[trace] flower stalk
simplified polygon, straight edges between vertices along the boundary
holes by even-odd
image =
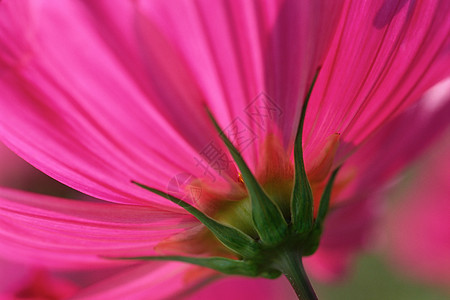
[[[278,256],[276,262],[276,268],[282,272],[288,280],[295,291],[297,297],[301,300],[314,300],[318,299],[313,288],[305,271],[302,263],[302,259],[299,252],[290,250],[285,251],[281,251]]]

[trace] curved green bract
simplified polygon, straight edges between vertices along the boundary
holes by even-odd
[[[312,92],[313,87],[317,78],[318,72],[314,78],[303,104],[301,116],[294,144],[294,163],[295,167],[294,186],[291,199],[291,218],[294,230],[299,234],[303,234],[311,230],[313,226],[313,196],[310,184],[307,177],[304,163],[302,142],[303,132],[303,127],[306,114],[307,105]]]
[[[276,244],[285,239],[288,230],[288,226],[279,208],[266,194],[252,173],[239,152],[224,133],[221,130],[217,122],[210,112],[207,111],[214,125],[219,133],[221,138],[225,144],[241,172],[243,178],[252,202],[252,217],[255,228],[263,242],[269,245]]]
[[[323,223],[327,214],[329,207],[332,189],[336,177],[341,167],[337,167],[332,173],[328,181],[323,193],[321,197],[319,208],[316,220],[314,225],[316,228],[321,227]]]
[[[196,208],[180,199],[177,198],[158,190],[133,181],[131,181],[135,184],[169,200],[183,208],[194,216],[210,230],[217,238],[224,245],[231,250],[244,257],[253,257],[260,251],[260,245],[249,236],[238,229],[222,224],[206,215]]]
[[[188,263],[212,269],[221,272],[225,274],[234,275],[241,275],[245,276],[254,277],[261,276],[262,274],[258,269],[257,265],[241,260],[236,260],[220,257],[204,257],[206,258],[198,257],[174,256],[142,256],[138,257],[117,257],[112,259],[133,260],[147,260],[170,261],[176,261]]]

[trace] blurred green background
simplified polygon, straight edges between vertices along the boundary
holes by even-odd
[[[403,300],[441,300],[450,299],[450,293],[445,292],[443,288],[428,286],[408,278],[405,274],[401,274],[391,269],[383,259],[375,254],[365,254],[355,261],[353,270],[347,277],[338,283],[326,284],[315,282],[313,284],[320,299],[327,300],[343,300],[347,299],[351,300],[355,299],[372,300],[390,299]]]

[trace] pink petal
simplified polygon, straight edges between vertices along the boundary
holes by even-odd
[[[171,263],[163,263],[152,262],[148,263],[140,263],[138,266],[93,285],[81,291],[72,299],[87,299],[91,300],[102,299],[162,299],[166,299],[170,297],[176,297],[177,294],[181,293],[190,288],[194,288],[203,282],[203,280],[186,280],[185,274],[193,267],[189,264],[169,262]]]
[[[84,11],[79,2],[58,1],[56,5],[35,1],[30,7],[33,17],[46,21],[30,24],[32,40],[33,55],[17,69],[15,61],[4,59],[7,69],[2,75],[0,86],[4,100],[0,127],[3,132],[3,137],[12,148],[30,162],[45,172],[70,186],[94,196],[116,202],[137,203],[148,203],[148,200],[159,201],[159,197],[155,197],[130,183],[134,180],[165,190],[171,178],[181,173],[193,173],[199,178],[203,172],[195,158],[202,147],[218,138],[211,124],[199,102],[195,108],[191,102],[170,102],[180,105],[183,116],[167,115],[158,107],[165,99],[149,101],[156,98],[151,87],[141,87],[140,82],[129,76],[112,50],[105,45],[90,25],[91,16]],[[9,6],[4,3],[0,37],[20,35],[26,32],[16,32],[9,26],[10,20],[29,19],[23,14],[7,14]],[[128,14],[134,16],[133,5],[119,9],[120,17]],[[174,129],[173,119],[188,120],[178,129]],[[135,69],[137,76],[145,76],[143,67]],[[134,29],[133,18],[129,17],[128,31]],[[14,59],[20,59],[22,52],[18,50]],[[90,51],[83,51],[87,44]],[[172,206],[164,200],[163,205]],[[36,139],[45,142],[36,144]],[[185,115],[194,111],[196,115]],[[0,43],[9,43],[8,39]],[[197,122],[190,122],[193,117]]]
[[[338,182],[348,176],[354,179],[340,192],[334,203],[335,208],[331,211],[326,223],[323,237],[318,251],[312,256],[305,259],[305,266],[312,276],[324,281],[330,281],[338,279],[348,271],[349,266],[355,254],[366,246],[370,240],[374,238],[374,229],[380,216],[381,210],[379,195],[383,188],[409,164],[426,151],[435,140],[441,137],[446,128],[450,127],[450,85],[448,80],[441,83],[428,92],[418,103],[387,124],[365,144],[358,149],[354,155],[345,163],[338,176]]]
[[[141,7],[180,51],[195,75],[206,97],[205,101],[215,110],[223,127],[236,125],[242,131],[246,128],[246,134],[242,137],[241,146],[245,146],[248,140],[261,138],[273,129],[272,120],[281,129],[285,146],[292,141],[305,92],[325,54],[340,14],[342,4],[337,2],[321,1],[310,2],[294,1],[180,1],[176,7],[165,1],[140,2]],[[253,148],[248,157],[252,165],[257,161],[257,143],[253,143]],[[157,44],[148,43],[151,52]]]
[[[198,160],[203,149],[212,143],[225,154],[224,148],[204,111],[203,103],[207,103],[217,116],[223,128],[235,136],[241,150],[250,145],[246,158],[254,168],[257,161],[258,139],[262,139],[273,120],[262,120],[245,109],[250,105],[273,104],[277,110],[274,120],[283,128],[294,128],[305,89],[326,51],[340,11],[339,7],[326,5],[322,2],[312,5],[290,1],[286,2],[268,1],[262,6],[246,2],[184,2],[167,10],[166,2],[120,3],[111,8],[107,1],[83,4],[75,1],[63,1],[50,5],[45,1],[31,1],[18,10],[7,3],[2,3],[0,43],[15,45],[0,60],[5,67],[0,85],[3,102],[0,135],[17,153],[46,173],[72,187],[96,197],[122,203],[147,203],[160,200],[128,182],[134,180],[165,190],[171,179],[181,173],[218,180],[223,176],[235,180],[238,175],[231,162],[225,170],[217,170]],[[287,62],[299,65],[286,70],[277,68]],[[266,102],[265,89],[279,98]],[[286,132],[284,140],[291,139],[291,132]],[[243,129],[248,130],[243,137],[237,136]],[[255,102],[250,102],[259,95],[263,96]],[[16,22],[22,26],[11,27]],[[193,36],[199,44],[192,43]],[[46,141],[36,145],[36,140]],[[286,74],[286,81],[279,74]],[[172,206],[164,200],[163,205]]]
[[[342,173],[355,172],[356,178],[340,196],[341,201],[355,201],[359,198],[368,198],[378,189],[397,175],[400,171],[426,151],[443,133],[450,125],[450,121],[448,117],[450,113],[450,80],[445,80],[426,93],[415,105],[387,124],[352,156],[342,169]]]
[[[62,199],[0,188],[0,213],[1,217],[0,236],[0,254],[8,259],[65,268],[83,268],[104,265],[116,265],[118,261],[106,259],[100,256],[128,256],[151,255],[156,244],[163,239],[195,224],[190,216],[174,214],[143,207],[112,204],[108,203],[95,203]]]
[[[316,84],[308,109],[305,128],[306,134],[306,152],[316,152],[321,140],[334,133],[341,133],[341,147],[336,162],[340,163],[345,158],[372,133],[384,123],[399,113],[416,100],[433,84],[449,75],[450,57],[448,50],[450,46],[450,2],[445,0],[409,1],[377,1],[348,1],[335,37]]]

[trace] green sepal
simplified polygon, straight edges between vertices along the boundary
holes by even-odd
[[[116,257],[111,259],[132,260],[146,260],[169,261],[176,261],[188,263],[212,269],[228,275],[240,275],[252,277],[258,277],[260,276],[268,278],[272,278],[277,274],[276,270],[264,271],[261,272],[256,264],[242,260],[237,260],[221,257],[197,257],[175,256],[143,256],[139,257]]]
[[[239,152],[228,138],[223,132],[209,110],[206,110],[220,136],[230,152],[241,173],[251,199],[252,207],[252,218],[255,228],[263,242],[268,245],[273,245],[279,243],[287,236],[288,226],[279,208],[266,194],[252,173]]]
[[[281,276],[282,272],[278,270],[274,269],[270,269],[266,271],[262,271],[259,276],[264,278],[271,279],[275,279]]]
[[[314,223],[313,229],[309,234],[302,248],[302,256],[308,256],[314,254],[318,248],[320,243],[320,239],[322,234],[323,228],[323,224],[328,211],[331,194],[334,181],[340,168],[340,167],[333,171],[328,181],[321,198],[318,213]]]
[[[322,224],[318,224],[316,223],[313,229],[309,234],[305,240],[304,243],[301,248],[301,255],[304,256],[309,256],[315,253],[319,247],[321,235],[322,235],[323,228]]]
[[[317,215],[314,226],[316,228],[318,228],[322,226],[328,211],[331,194],[334,182],[338,172],[340,169],[340,167],[337,167],[332,173],[322,194]]]
[[[222,244],[243,257],[255,257],[259,252],[261,247],[255,240],[238,229],[222,224],[206,215],[196,208],[180,199],[158,190],[133,181],[131,182],[169,200],[175,204],[183,208],[195,217],[209,229]]]
[[[311,187],[307,177],[304,163],[302,139],[303,137],[303,129],[307,106],[318,74],[318,72],[314,78],[303,104],[300,120],[294,144],[294,160],[295,168],[294,185],[291,200],[291,217],[294,230],[295,231],[300,234],[308,232],[313,228],[313,197]]]

